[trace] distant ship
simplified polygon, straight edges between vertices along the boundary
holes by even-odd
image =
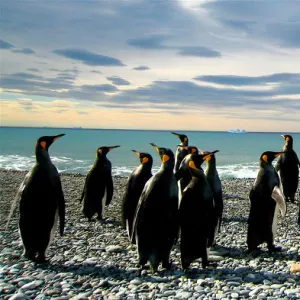
[[[247,131],[243,129],[242,130],[238,129],[231,129],[227,131],[230,133],[247,133]]]

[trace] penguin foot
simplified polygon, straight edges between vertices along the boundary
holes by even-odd
[[[150,265],[150,272],[153,274],[157,272],[158,270],[158,266],[156,266]]]
[[[162,268],[169,270],[171,269],[172,265],[169,261],[163,261],[162,264]]]
[[[253,247],[255,248],[248,248],[248,254],[254,254],[254,255],[260,252],[261,250],[257,247]]]
[[[218,266],[217,262],[208,262],[206,266],[208,267],[215,268]]]
[[[22,257],[24,257],[26,259],[33,261],[35,260],[35,253],[32,251],[24,251],[22,255]]]
[[[270,246],[268,249],[269,253],[278,252],[282,251],[282,247],[278,246],[277,247],[274,245]]]
[[[47,261],[44,253],[40,254],[39,254],[36,259],[36,261],[35,259],[36,263],[47,263]]]

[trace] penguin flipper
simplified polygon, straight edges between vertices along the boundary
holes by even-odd
[[[279,187],[277,186],[275,186],[272,193],[272,198],[275,200],[279,207],[279,209],[281,213],[282,217],[284,217],[286,213],[286,203],[284,199],[284,197]]]
[[[283,157],[279,157],[279,158],[275,166],[275,169],[277,173],[281,168],[282,158]]]
[[[108,206],[111,202],[113,195],[113,182],[111,174],[109,177],[108,175],[108,178],[106,188],[106,200],[105,205]]]
[[[175,173],[176,174],[174,174],[177,181],[178,181],[184,177],[184,171],[182,167],[179,167]]]
[[[13,201],[12,202],[11,209],[8,216],[6,226],[5,228],[7,229],[11,218],[13,214],[16,207],[17,201],[18,203],[21,199],[24,191],[25,190],[28,183],[30,179],[31,175],[33,171],[33,169],[31,169],[25,176],[25,177],[19,188],[15,197]]]
[[[89,172],[86,177],[85,180],[85,181],[82,193],[80,200],[80,202],[81,204],[83,200],[85,195],[86,186],[89,179],[90,175],[91,172]]]

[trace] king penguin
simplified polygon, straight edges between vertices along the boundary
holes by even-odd
[[[132,225],[135,212],[140,196],[146,183],[152,176],[151,170],[153,163],[153,159],[151,155],[147,153],[139,152],[135,150],[131,150],[139,157],[140,164],[131,174],[128,178],[122,203],[121,212],[122,222],[123,226],[127,231],[129,239],[131,241],[132,233]]]
[[[202,267],[205,269],[208,264],[208,252],[213,243],[216,226],[214,199],[213,198],[213,192],[209,184],[201,166],[204,161],[205,157],[212,155],[211,153],[207,154],[192,154],[188,162],[188,166],[192,179],[184,190],[179,206],[179,223],[181,235],[180,237],[181,262],[183,270],[187,270],[192,261],[198,258],[202,258]]]
[[[39,138],[36,143],[35,150],[36,162],[32,169],[27,174],[18,191],[16,200],[19,200],[19,213],[20,211],[19,224],[20,234],[24,249],[23,256],[31,260],[42,262],[46,262],[46,250],[50,244],[56,230],[58,217],[60,221],[60,235],[62,236],[64,231],[65,217],[65,202],[60,177],[56,168],[51,161],[48,150],[51,144],[59,138],[65,135],[63,133],[55,136],[44,136]]]
[[[135,215],[133,228],[139,257],[139,264],[142,268],[149,260],[151,271],[155,272],[162,261],[162,268],[170,268],[169,258],[172,247],[176,241],[178,236],[178,186],[173,171],[175,159],[173,153],[170,149],[159,147],[152,143],[150,143],[157,151],[161,159],[162,163],[159,171],[147,181],[139,200]]]
[[[279,178],[277,173],[271,162],[277,157],[283,153],[281,152],[274,152],[268,151],[261,154],[259,164],[260,164],[258,174],[252,187],[249,194],[250,206],[250,211],[248,221],[247,243],[249,252],[251,252],[258,249],[258,246],[266,241],[269,252],[281,251],[281,247],[275,247],[274,243],[274,239],[277,227],[277,222],[278,208],[280,211],[282,216],[284,216],[286,212],[286,206],[284,198],[279,186]]]
[[[181,142],[180,145],[178,145],[176,152],[175,159],[175,163],[174,172],[176,172],[179,168],[180,164],[184,157],[188,154],[187,149],[185,149],[185,146],[188,146],[188,138],[186,135],[173,132],[170,132],[175,135],[179,138]]]
[[[298,186],[299,169],[300,163],[296,153],[293,149],[293,140],[292,136],[288,135],[281,135],[285,140],[285,144],[282,149],[283,153],[278,160],[275,168],[279,175],[281,182],[284,196],[286,201],[290,201],[294,203],[295,196]]]
[[[105,206],[109,205],[111,201],[113,196],[113,192],[112,167],[111,163],[106,156],[108,152],[120,146],[112,146],[108,147],[104,146],[97,149],[96,160],[87,175],[86,178],[83,191],[80,202],[82,202],[82,211],[85,217],[87,217],[90,222],[92,218],[97,212],[97,219],[101,221],[102,219],[103,206],[102,202],[106,196],[105,202]]]
[[[212,152],[212,154],[205,157],[205,159],[207,167],[205,171],[206,177],[212,189],[215,205],[216,212],[218,221],[218,225],[217,228],[220,233],[220,231],[223,211],[223,206],[222,187],[221,183],[216,166],[216,159],[214,154]],[[211,152],[205,151],[200,152],[203,154],[208,154]],[[219,151],[219,150],[214,151],[214,153],[220,152]]]

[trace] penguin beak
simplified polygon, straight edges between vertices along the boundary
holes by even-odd
[[[173,132],[171,132],[172,134],[177,136],[180,137],[180,134]]]
[[[219,150],[215,150],[211,152],[206,151],[202,150],[200,150],[200,153],[203,155],[205,155],[205,157],[216,153],[220,151]]]
[[[120,145],[116,145],[118,146],[114,146],[108,147],[108,150],[111,151],[113,149],[120,147]]]
[[[285,135],[281,135],[281,137],[285,139]]]
[[[155,148],[158,153],[159,153],[159,147],[155,144],[151,142],[150,141],[150,145],[151,145]]]
[[[53,142],[54,142],[58,139],[63,136],[65,136],[65,134],[60,134],[53,137]]]
[[[130,150],[133,151],[139,158],[140,156],[140,152],[139,152],[135,150]]]

